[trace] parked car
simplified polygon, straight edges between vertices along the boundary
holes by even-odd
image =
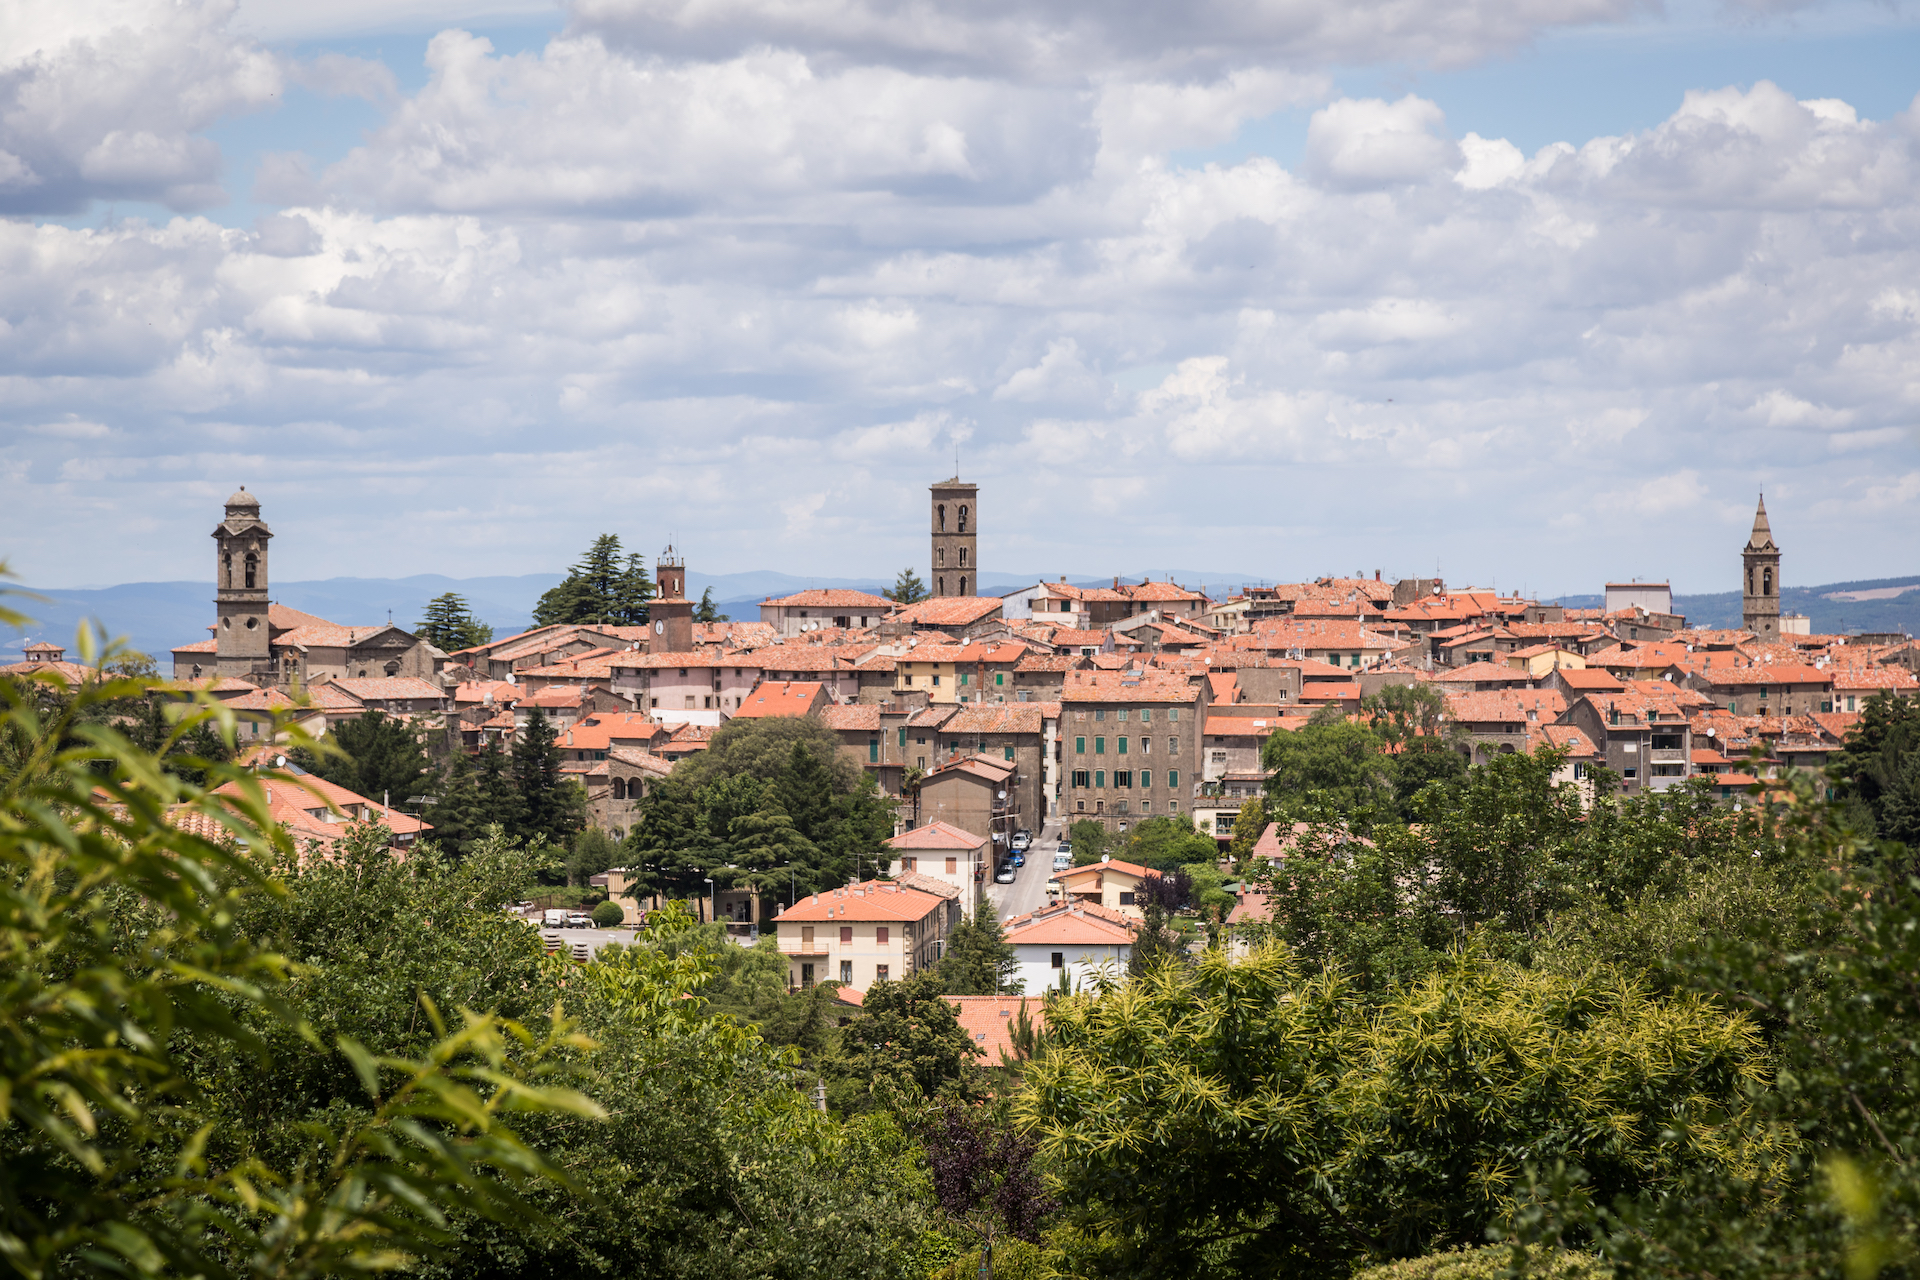
[[[1014,834],[1010,843],[1011,847],[1015,850],[1023,850],[1029,847],[1032,841],[1030,833],[1023,831]]]
[[[543,911],[542,922],[544,927],[555,928],[561,928],[568,927],[568,918],[571,913],[565,909],[554,908]]]
[[[1002,865],[996,874],[995,883],[1008,884],[1013,883],[1016,878],[1016,869],[1012,863],[1007,863]]]
[[[593,921],[589,914],[577,912],[568,912],[566,918],[566,927],[573,928],[593,928]]]
[[[1057,853],[1061,855],[1067,855],[1070,859],[1072,852],[1072,846],[1070,841],[1066,840],[1061,840],[1057,846]]]
[[[1072,868],[1072,854],[1064,849],[1055,853],[1052,865],[1055,871]]]
[[[1013,867],[1018,868],[1024,867],[1025,863],[1024,852],[1017,850],[1010,860]]]

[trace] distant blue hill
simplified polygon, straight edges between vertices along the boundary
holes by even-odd
[[[1781,612],[1806,614],[1813,634],[1904,633],[1910,635],[1920,632],[1920,576],[1836,583],[1807,587],[1782,587]],[[1674,606],[1693,626],[1711,629],[1738,629],[1742,620],[1742,596],[1737,592],[1674,596]],[[1559,601],[1568,607],[1597,608],[1605,602],[1602,595],[1560,596]],[[1834,599],[1848,594],[1891,591],[1897,594],[1864,600]]]
[[[71,647],[77,628],[86,620],[96,620],[111,636],[124,636],[135,649],[154,656],[166,670],[166,655],[176,645],[206,639],[213,616],[213,585],[208,581],[135,583],[90,589],[24,588],[43,600],[14,599],[13,605],[36,621],[24,630],[0,628],[0,662],[18,661],[22,644],[43,638]],[[458,579],[432,574],[396,579],[342,578],[273,584],[274,601],[345,625],[375,625],[390,620],[409,629],[419,622],[429,599],[450,591],[465,596],[477,617],[502,637],[529,628],[539,596],[562,579],[552,573]],[[855,589],[876,592],[892,585],[892,578],[809,578],[770,571],[714,575],[689,573],[689,590],[694,599],[711,586],[718,610],[737,620],[757,620],[760,600],[810,588]],[[987,594],[1008,591],[1040,580],[1033,575],[983,575],[979,588]],[[1174,571],[1175,580],[1194,585],[1250,581],[1248,576],[1221,573],[1203,574]],[[1076,585],[1098,585],[1112,578],[1074,578]]]

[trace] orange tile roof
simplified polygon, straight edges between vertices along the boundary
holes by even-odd
[[[1055,878],[1064,882],[1068,880],[1107,870],[1117,871],[1137,878],[1156,877],[1162,875],[1157,869],[1146,867],[1115,859],[1108,859],[1103,861],[1086,864],[1056,873]]]
[[[895,608],[894,602],[883,597],[851,589],[809,589],[778,598],[769,597],[762,602],[765,606],[786,607],[853,608],[884,614]]]
[[[988,842],[985,837],[978,836],[943,821],[938,820],[893,837],[887,843],[890,848],[902,850],[937,849],[975,849]]]
[[[734,718],[780,717],[784,716],[801,717],[810,713],[817,699],[824,697],[824,687],[820,682],[807,681],[761,682],[734,713]]]
[[[881,713],[879,704],[864,703],[830,705],[822,709],[818,717],[832,729],[853,732],[862,731],[875,732],[881,728]]]
[[[942,997],[954,1008],[959,1025],[991,1064],[998,1064],[1003,1053],[1008,1057],[1013,1057],[1011,1027],[1023,1007],[1031,1024],[1037,1030],[1045,1026],[1045,1005],[1043,999],[1020,996],[949,996]]]
[[[893,882],[867,881],[807,897],[779,912],[774,919],[779,922],[858,921],[881,920],[917,921],[942,908],[946,900],[936,895],[902,887]]]
[[[413,677],[352,677],[335,679],[327,683],[364,702],[369,699],[429,699],[440,700],[448,696],[440,687],[425,680]]]
[[[945,626],[964,625],[984,619],[1000,609],[1001,601],[996,597],[935,597],[899,610],[894,616],[894,621],[902,621],[921,626]]]
[[[1005,924],[1005,940],[1012,945],[1122,946],[1131,944],[1134,939],[1134,930],[1107,917],[1108,913],[1093,914],[1080,904],[1065,903],[1010,919]]]

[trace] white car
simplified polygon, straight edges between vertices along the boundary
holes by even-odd
[[[995,883],[1010,884],[1015,882],[1017,872],[1010,862],[1001,866],[995,877]]]
[[[593,922],[590,915],[577,912],[569,912],[566,918],[565,927],[572,928],[593,928]]]

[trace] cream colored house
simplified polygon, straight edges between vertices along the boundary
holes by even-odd
[[[1136,920],[1143,919],[1143,911],[1136,902],[1138,888],[1143,881],[1160,876],[1159,870],[1104,857],[1101,861],[1057,873],[1054,879],[1060,884],[1067,903],[1090,903]]]
[[[1535,679],[1541,678],[1553,671],[1562,669],[1581,670],[1586,668],[1586,658],[1580,654],[1552,643],[1545,643],[1510,652],[1506,657],[1506,665],[1511,669],[1527,671]]]
[[[779,949],[789,958],[790,989],[799,990],[830,980],[862,992],[879,980],[899,980],[938,963],[950,924],[949,899],[888,882],[868,881],[809,896],[774,917]]]
[[[891,838],[887,845],[894,853],[896,870],[901,873],[913,873],[951,886],[964,914],[971,916],[978,901],[987,872],[994,866],[987,836],[977,835],[945,821],[935,821]]]

